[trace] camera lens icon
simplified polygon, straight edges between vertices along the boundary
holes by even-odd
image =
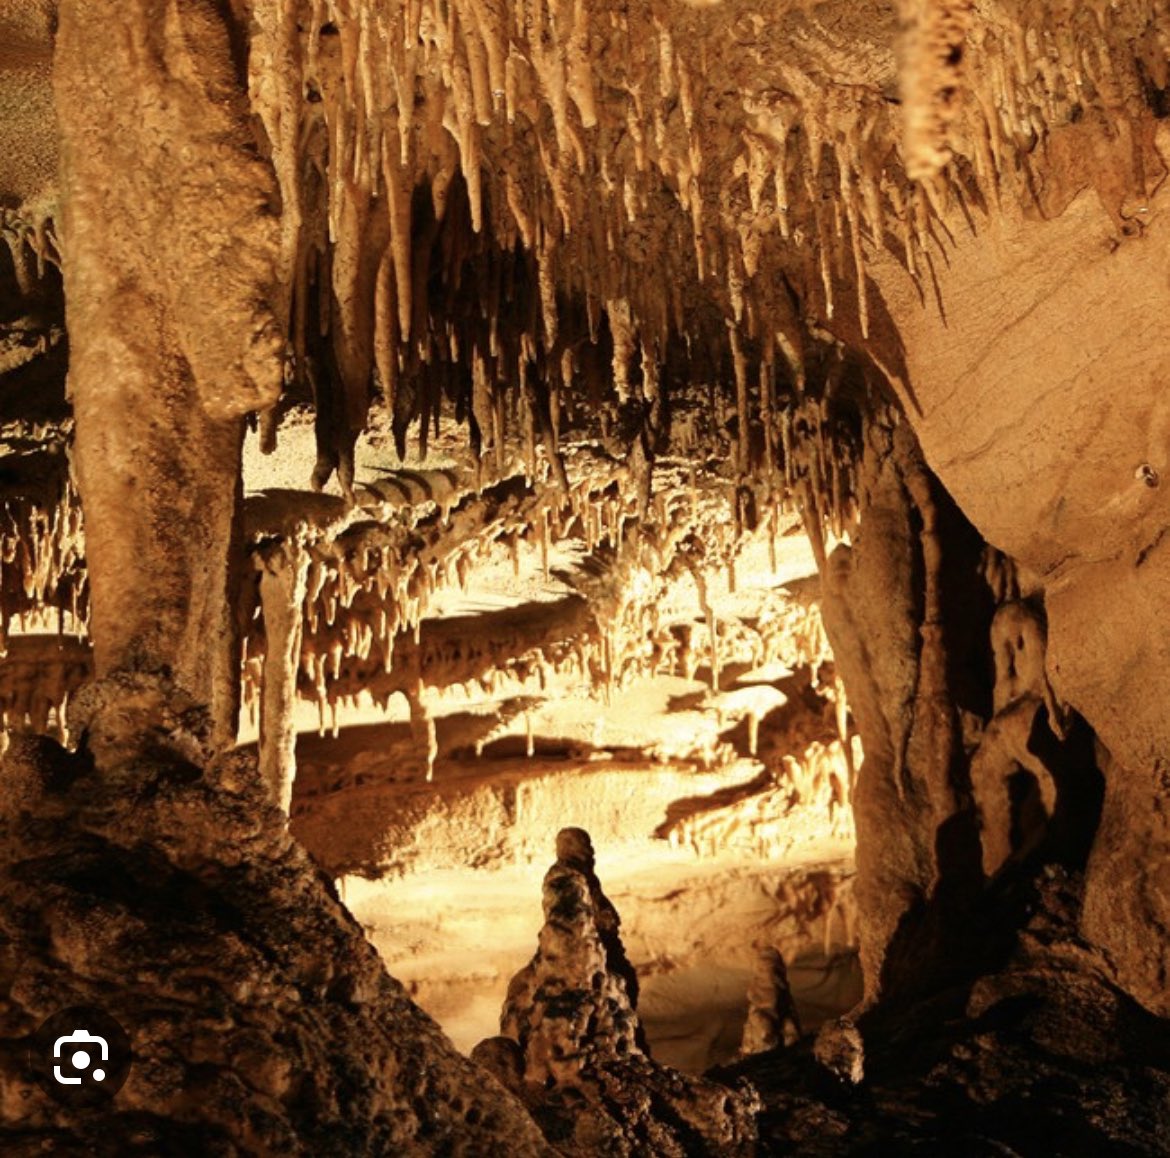
[[[96,1106],[108,1102],[124,1084],[133,1063],[129,1038],[120,1025],[102,1010],[94,1007],[73,1007],[53,1014],[29,1041],[29,1065],[34,1076],[43,1090],[59,1103],[77,1106]]]
[[[54,1064],[52,1077],[61,1085],[82,1085],[87,1074],[95,1082],[104,1081],[107,1071],[94,1065],[91,1071],[94,1050],[100,1051],[97,1055],[102,1063],[108,1063],[110,1054],[108,1041],[102,1036],[90,1033],[84,1029],[76,1029],[71,1033],[56,1040],[53,1051],[54,1059],[68,1057],[68,1065]]]

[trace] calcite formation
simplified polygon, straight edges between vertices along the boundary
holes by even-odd
[[[6,648],[11,623],[22,633],[46,622],[56,634],[86,635],[88,620],[88,592],[81,510],[77,492],[66,474],[63,446],[39,451],[19,450],[0,458],[0,473],[10,481],[0,516],[0,639]]]
[[[501,1018],[501,1034],[516,1041],[524,1052],[526,1078],[538,1085],[561,1080],[572,1081],[598,1061],[619,1059],[644,1050],[636,1015],[638,981],[621,945],[619,916],[602,890],[595,872],[593,848],[587,833],[579,829],[563,829],[557,836],[557,860],[544,878],[542,901],[546,920],[540,936],[540,947],[532,962],[513,979]]]
[[[748,990],[748,1011],[741,1047],[742,1054],[748,1055],[793,1045],[801,1036],[800,1022],[788,981],[787,970],[782,954],[773,946],[765,946],[760,950],[755,972]]]
[[[817,1062],[842,1082],[855,1085],[863,1081],[865,1074],[864,1041],[857,1027],[850,1018],[842,1018],[825,1024],[817,1035],[814,1047],[814,1055]]]
[[[758,1096],[751,1088],[728,1089],[714,1082],[689,1077],[655,1064],[646,1052],[637,1015],[637,980],[621,945],[618,915],[599,885],[589,835],[580,829],[564,829],[557,835],[557,860],[545,876],[543,887],[544,924],[534,959],[513,979],[501,1017],[501,1036],[481,1043],[472,1054],[528,1104],[546,1136],[566,1154],[749,1154],[755,1149]]]

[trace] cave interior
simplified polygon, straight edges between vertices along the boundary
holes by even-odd
[[[1161,1155],[1170,1153],[1170,488],[1170,215],[1170,3],[1156,0],[126,0],[0,0],[0,1150],[3,1154],[384,1156]],[[63,1012],[86,1011],[130,1052],[81,1096],[44,1077],[36,1052]]]

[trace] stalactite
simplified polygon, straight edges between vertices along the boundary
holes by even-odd
[[[734,99],[709,100],[725,61],[655,8],[610,13],[574,0],[529,0],[506,7],[495,0],[418,1],[387,13],[368,0],[321,0],[298,35],[291,3],[257,0],[252,45],[252,100],[268,136],[282,191],[281,257],[292,296],[294,382],[305,382],[305,362],[322,356],[304,336],[314,294],[343,386],[345,427],[360,427],[375,365],[399,434],[416,418],[437,419],[445,374],[419,373],[446,362],[472,366],[473,443],[494,450],[495,471],[504,470],[508,382],[501,353],[523,334],[548,354],[535,371],[547,389],[576,342],[575,301],[585,308],[580,331],[595,343],[609,330],[615,391],[622,402],[633,392],[635,342],[641,346],[646,397],[658,387],[656,369],[669,342],[682,339],[692,352],[710,344],[732,355],[738,404],[743,392],[740,369],[761,332],[791,331],[786,306],[760,289],[779,268],[777,243],[822,286],[821,320],[833,328],[853,309],[864,341],[872,326],[867,249],[890,249],[915,278],[924,279],[958,200],[998,204],[1008,191],[1024,197],[1035,182],[1013,176],[1006,158],[1024,140],[1028,167],[1037,141],[1096,102],[1110,123],[1121,125],[1141,102],[1136,52],[1151,75],[1165,74],[1165,20],[1149,5],[1124,15],[1098,3],[1076,11],[1055,31],[973,8],[969,1],[904,0],[907,99],[902,111],[867,84],[827,86],[789,60],[768,86],[768,68]],[[539,317],[508,309],[507,338],[500,335],[501,301],[513,301],[517,270],[506,270],[517,247],[526,257],[519,281],[535,277]],[[706,330],[700,296],[738,324],[734,333]],[[720,172],[706,159],[723,155],[726,140],[740,153]],[[556,448],[563,400],[553,396],[548,408]],[[612,19],[624,49],[597,58],[597,43],[613,41]],[[1028,43],[1047,35],[1036,70],[1028,69]],[[1127,180],[1144,197],[1143,158]],[[847,496],[820,503],[839,522]],[[841,471],[820,470],[821,486],[837,486]],[[446,289],[441,303],[430,286],[436,272]],[[564,395],[580,387],[561,369]],[[355,307],[372,300],[373,316]]]
[[[740,477],[746,477],[750,469],[750,428],[747,374],[747,365],[737,326],[729,325],[729,332],[736,389],[737,443],[736,466]]]
[[[626,402],[630,395],[630,386],[629,371],[634,352],[635,336],[629,301],[622,299],[608,302],[607,309],[613,341],[613,378],[619,401]]]

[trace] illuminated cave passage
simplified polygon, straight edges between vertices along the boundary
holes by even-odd
[[[796,515],[789,513],[723,553],[727,567],[684,556],[685,567],[646,552],[632,512],[619,552],[605,538],[589,551],[587,524],[612,527],[626,516],[611,496],[557,522],[558,535],[464,539],[480,553],[432,596],[415,638],[409,629],[396,638],[390,673],[364,625],[360,597],[330,614],[324,587],[305,635],[291,830],[332,877],[392,971],[463,1049],[496,1032],[508,980],[531,955],[551,834],[567,824],[588,829],[623,922],[623,939],[641,975],[640,1013],[656,1056],[693,1071],[733,1059],[739,1050],[748,984],[762,949],[783,946],[806,1024],[846,1011],[860,998],[853,878],[852,778],[861,758],[815,602],[815,564]],[[681,525],[696,517],[716,536],[727,504],[715,478],[696,484],[696,512],[675,510],[670,517]],[[434,448],[429,469],[380,475],[383,486],[444,485]],[[691,568],[697,568],[716,628],[713,645]],[[312,438],[304,424],[288,429],[286,447]],[[332,639],[344,642],[335,664],[329,657]],[[262,476],[271,462],[249,458]]]
[[[1170,16],[1161,0],[1076,4],[1022,0],[556,3],[472,0],[127,0],[115,15],[88,0],[0,0],[0,1148],[6,1154],[490,1155],[1165,1154],[1170,1121],[1170,772],[1170,658],[1166,263]],[[93,1066],[98,1029],[123,1053]]]

